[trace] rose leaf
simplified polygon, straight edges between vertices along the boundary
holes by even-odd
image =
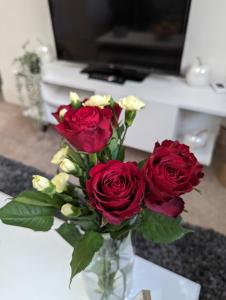
[[[64,223],[57,229],[56,230],[60,236],[72,246],[74,247],[76,240],[80,239],[82,236],[79,231],[74,224]]]
[[[10,202],[0,209],[0,218],[4,224],[17,226],[29,228],[35,231],[48,231],[52,227],[55,213],[56,213],[56,209],[51,207],[45,206],[26,204],[19,202],[14,200]]]
[[[190,232],[191,232],[191,230],[184,228],[181,223],[181,218],[172,218],[159,214],[150,211],[146,209],[142,212],[141,221],[137,229],[140,233],[141,232],[144,237],[145,238],[154,242],[159,243],[170,243],[177,240],[181,238],[186,234]]]
[[[37,191],[24,191],[14,198],[13,201],[19,202],[21,203],[39,206],[55,207],[58,208],[59,206],[58,204],[52,197],[45,193]]]
[[[86,233],[85,233],[83,237],[75,242],[74,246],[74,250],[72,255],[71,266],[71,277],[70,282],[71,282],[74,276],[79,273],[87,267],[91,262],[95,253],[100,249],[103,243],[103,239],[100,233],[94,232],[95,231],[90,231]]]
[[[138,163],[138,168],[141,169],[142,169],[145,164],[147,160],[148,159],[145,159],[141,161]]]

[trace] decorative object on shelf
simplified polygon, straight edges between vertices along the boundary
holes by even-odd
[[[44,117],[43,102],[40,89],[41,71],[41,62],[40,58],[38,54],[32,51],[28,50],[29,41],[22,46],[23,51],[24,51],[23,55],[19,57],[14,60],[14,64],[16,64],[16,68],[14,71],[19,98],[23,109],[23,116],[29,117],[33,120],[39,125],[45,124]]]
[[[201,87],[206,86],[210,84],[211,76],[210,67],[207,65],[203,64],[200,58],[198,56],[194,62],[188,69],[186,73],[186,81],[190,86],[195,87]]]
[[[206,144],[208,140],[208,130],[206,129],[201,129],[203,130],[199,130],[184,134],[183,139],[183,143],[187,144],[187,145],[193,149],[196,149],[200,148],[205,147]]]
[[[211,86],[216,93],[221,94],[225,94],[226,92],[226,84],[222,82],[213,82],[212,81]]]
[[[57,212],[61,214],[64,222],[56,231],[73,247],[71,266],[71,282],[75,275],[83,271],[87,292],[91,300],[105,300],[128,299],[132,285],[133,258],[130,234],[133,230],[140,232],[145,238],[158,243],[170,243],[182,237],[191,231],[183,227],[181,215],[185,205],[181,195],[191,191],[198,185],[203,175],[202,167],[187,146],[176,141],[166,140],[161,143],[157,143],[151,155],[141,162],[124,162],[125,150],[123,144],[128,129],[133,125],[137,112],[145,106],[141,100],[133,96],[124,97],[117,102],[109,95],[104,96],[96,95],[82,101],[76,93],[70,93],[71,104],[60,106],[54,116],[58,122],[56,129],[65,139],[60,148],[50,161],[62,170],[50,180],[38,175],[33,175],[33,186],[35,190],[23,192],[13,199],[0,210],[0,218],[4,224],[20,226],[32,229],[36,231],[46,231],[50,230]],[[77,183],[72,183],[69,177],[77,177]],[[124,119],[119,117],[124,111]]]

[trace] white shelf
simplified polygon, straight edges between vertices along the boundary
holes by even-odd
[[[183,79],[179,77],[154,75],[147,77],[144,81],[140,83],[129,81],[122,85],[91,79],[90,80],[86,74],[81,74],[80,72],[85,65],[65,62],[61,61],[56,61],[44,67],[42,79],[44,82],[66,87],[84,90],[88,91],[92,93],[100,92],[109,94],[110,91],[112,94],[120,97],[129,94],[138,95],[146,101],[153,101],[177,106],[178,107],[184,109],[192,110],[224,117],[226,116],[226,94],[216,94],[210,86],[199,88],[193,88],[187,85]]]
[[[61,86],[53,84],[42,83],[42,93],[43,97],[47,103],[54,107],[56,107],[60,105],[66,105],[70,103],[69,96],[70,91],[73,91],[73,88],[70,88],[66,86]],[[82,99],[83,98],[89,97],[94,94],[93,93],[86,91],[85,92],[77,89],[76,90]]]

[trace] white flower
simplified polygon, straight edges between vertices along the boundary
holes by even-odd
[[[51,181],[54,186],[55,186],[57,193],[61,193],[66,189],[68,180],[69,180],[69,175],[65,173],[61,172],[62,173],[57,174]]]
[[[70,92],[69,97],[70,100],[73,107],[75,108],[79,108],[81,105],[80,98],[76,92]]]
[[[75,170],[75,166],[73,162],[70,160],[66,158],[65,158],[61,161],[60,166],[60,167],[64,172],[69,173]]]
[[[81,210],[77,207],[76,207],[69,203],[64,204],[61,208],[61,212],[64,216],[68,217],[73,216],[73,217],[77,217],[81,214]]]
[[[69,150],[69,148],[70,147],[66,146],[57,151],[55,155],[53,157],[51,161],[52,164],[56,164],[57,165],[61,163],[67,155]]]
[[[144,102],[142,101],[138,98],[134,96],[128,96],[119,100],[119,106],[124,109],[130,111],[135,111],[139,110],[145,106]]]
[[[39,190],[37,191],[42,191],[46,189],[51,186],[51,185],[50,181],[46,178],[38,175],[33,175],[32,178],[33,176],[32,184],[34,189]]]
[[[68,203],[66,204],[64,204],[61,208],[61,212],[64,216],[69,217],[67,216],[73,215],[74,211],[73,210],[73,205],[72,205]]]
[[[96,106],[101,108],[105,108],[103,107],[110,105],[111,96],[109,95],[103,95],[105,96],[98,95],[94,95],[92,96],[91,96],[88,100],[83,103],[83,106]]]
[[[64,108],[60,110],[59,115],[60,120],[63,121],[65,113],[68,111],[66,110],[68,109]]]

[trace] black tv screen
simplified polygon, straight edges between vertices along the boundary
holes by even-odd
[[[60,0],[49,0],[50,7],[57,51],[58,59],[71,61],[101,64],[108,64],[131,68],[143,68],[149,70],[153,69],[168,72],[179,73],[186,31],[188,17],[190,4],[190,0],[68,0],[64,1]]]

